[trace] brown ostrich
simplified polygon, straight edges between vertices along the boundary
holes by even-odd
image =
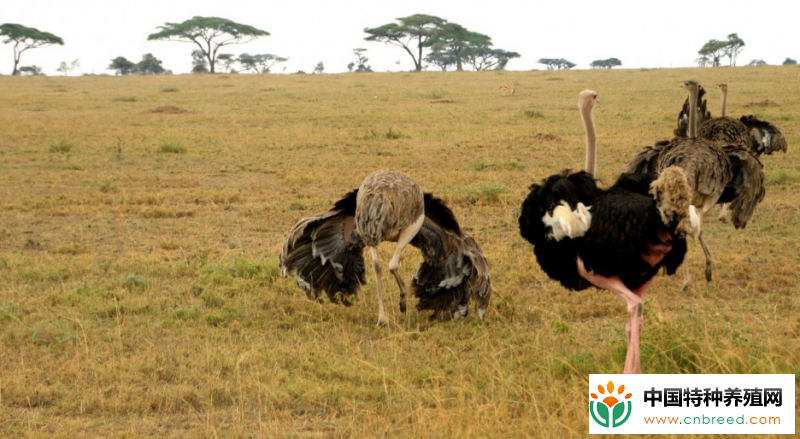
[[[297,283],[311,299],[318,300],[320,292],[325,291],[332,302],[350,304],[350,299],[365,281],[363,249],[369,246],[375,273],[379,312],[378,326],[388,323],[382,298],[381,267],[376,246],[385,241],[397,242],[397,246],[388,267],[400,288],[400,311],[405,312],[408,289],[399,272],[400,254],[408,244],[420,248],[424,258],[412,281],[412,287],[419,300],[417,309],[433,311],[432,318],[443,320],[466,317],[470,298],[476,299],[479,317],[485,319],[490,298],[489,268],[477,243],[462,231],[452,212],[442,200],[424,192],[407,174],[393,170],[382,170],[370,174],[359,187],[346,195],[328,212],[301,219],[289,232],[280,257],[281,268],[284,276],[294,272]]]
[[[742,185],[747,184],[746,177],[739,168],[747,168],[746,174],[757,175],[761,170],[763,166],[758,157],[763,153],[770,154],[774,151],[786,151],[787,147],[786,141],[779,129],[769,122],[761,120],[752,115],[743,116],[739,119],[734,119],[726,116],[728,85],[722,82],[714,87],[720,90],[722,97],[721,102],[720,117],[709,118],[698,125],[698,137],[720,143],[729,156],[733,169],[733,178],[719,202],[721,209],[717,220],[727,223],[730,210],[730,205],[733,198],[737,198],[737,194],[742,194],[739,201],[740,209],[730,215],[736,228],[744,227],[752,214],[752,209],[756,206],[745,198],[758,196],[758,192],[746,194],[742,190]],[[744,151],[749,151],[753,158],[743,155]],[[685,105],[682,115],[686,109]]]
[[[684,81],[681,86],[687,90],[689,104],[687,130],[688,138],[677,137],[670,141],[663,141],[638,153],[628,165],[627,172],[658,172],[670,166],[678,166],[682,168],[693,191],[692,204],[700,210],[701,217],[718,203],[732,202],[734,225],[738,228],[744,227],[752,216],[756,205],[764,198],[764,176],[762,164],[747,152],[746,148],[737,144],[726,144],[697,137],[697,98],[700,87],[695,80]],[[705,275],[707,282],[712,279],[713,256],[705,240],[701,229],[698,238],[705,255]],[[688,266],[684,266],[685,274],[683,289],[687,288],[691,281]]]

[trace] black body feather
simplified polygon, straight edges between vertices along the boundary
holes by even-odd
[[[637,289],[657,274],[663,266],[668,274],[674,274],[684,259],[687,247],[685,237],[675,232],[676,223],[670,226],[664,225],[653,197],[648,194],[651,183],[657,178],[659,174],[622,174],[615,184],[593,205],[593,215],[591,225],[584,238],[584,244],[579,253],[587,269],[606,277],[616,275],[629,289]],[[652,267],[642,259],[642,254],[646,251],[648,244],[656,245],[660,243],[659,232],[671,233],[672,248],[656,266]]]
[[[659,175],[651,173],[637,174],[622,174],[614,185],[607,190],[598,189],[594,180],[589,173],[582,172],[573,174],[564,173],[547,178],[541,185],[535,184],[531,186],[531,192],[523,203],[519,222],[521,235],[534,245],[534,253],[540,266],[549,277],[560,282],[566,288],[577,291],[587,288],[592,285],[580,276],[577,269],[576,258],[580,256],[587,270],[594,270],[597,274],[608,277],[616,275],[629,289],[637,289],[654,276],[663,266],[669,274],[673,274],[683,261],[686,251],[686,242],[684,236],[675,231],[677,224],[667,226],[663,224],[656,202],[649,193],[651,184]],[[573,210],[579,201],[590,207],[592,216],[589,228],[583,236],[558,240],[548,238],[548,228],[541,219],[562,200],[566,201]],[[659,231],[667,231],[671,233],[672,250],[653,268],[641,258],[649,244],[660,244]]]
[[[567,169],[560,174],[551,175],[540,184],[533,184],[529,194],[522,205],[519,221],[520,234],[534,246],[534,252],[540,266],[549,277],[560,282],[564,287],[573,290],[581,290],[592,286],[579,275],[575,262],[579,251],[583,245],[583,238],[566,238],[556,241],[546,238],[550,228],[543,223],[542,218],[563,200],[574,210],[580,202],[587,206],[592,206],[603,193],[597,186],[595,179],[589,173],[582,171],[571,173]]]

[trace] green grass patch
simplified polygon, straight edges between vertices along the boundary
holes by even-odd
[[[179,141],[173,140],[163,140],[159,145],[158,152],[164,154],[186,154],[187,150],[186,146]]]
[[[59,153],[64,154],[72,151],[74,145],[68,138],[62,137],[57,141],[49,145],[48,150],[52,153]]]

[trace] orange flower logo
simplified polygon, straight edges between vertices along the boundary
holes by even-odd
[[[598,401],[590,401],[590,412],[593,419],[602,426],[609,427],[616,427],[621,425],[626,422],[630,415],[632,405],[630,399],[633,393],[628,393],[622,396],[625,390],[625,386],[621,385],[616,392],[619,398],[613,394],[615,387],[613,382],[609,381],[605,388],[601,384],[597,387],[599,394],[594,393],[590,393],[591,398]],[[605,396],[607,391],[609,395]],[[601,400],[603,396],[606,397]]]

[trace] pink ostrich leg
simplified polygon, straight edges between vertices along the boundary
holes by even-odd
[[[623,373],[627,374],[634,373],[641,373],[640,348],[640,342],[641,328],[643,321],[643,313],[644,297],[652,281],[648,281],[641,287],[633,291],[627,288],[617,276],[607,277],[597,275],[592,272],[587,272],[582,260],[578,258],[577,263],[579,274],[585,279],[598,288],[608,290],[617,294],[625,301],[630,316],[630,320],[625,327],[628,340],[628,345],[625,364]]]

